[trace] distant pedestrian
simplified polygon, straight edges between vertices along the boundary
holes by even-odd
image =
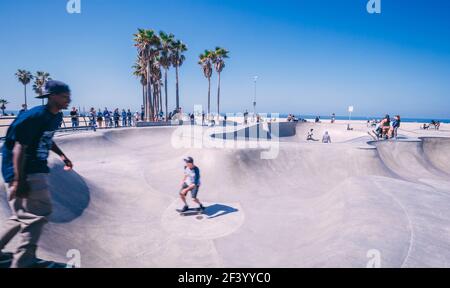
[[[127,125],[127,114],[124,108],[121,113],[122,123],[122,127],[126,127]]]
[[[400,127],[401,123],[401,119],[399,115],[396,115],[394,118],[393,122],[392,120],[392,129],[391,134],[390,132],[392,138],[397,139],[398,135],[398,130]]]
[[[77,109],[75,108],[77,107],[72,107],[72,111],[71,109],[70,113],[72,125],[73,128],[77,128],[79,125],[79,114]]]
[[[114,127],[117,128],[119,127],[119,123],[120,117],[119,110],[117,107],[114,111],[113,115],[114,121]]]
[[[98,127],[101,128],[103,127],[103,113],[102,113],[100,108],[99,107],[97,114],[97,119]]]
[[[111,120],[111,114],[108,109],[108,108],[105,107],[104,112],[103,110],[103,115],[105,122],[105,127],[107,128],[112,126],[110,124]]]
[[[27,105],[26,104],[22,104],[22,108],[19,112],[17,117],[21,115],[23,112],[27,111]]]
[[[131,109],[128,109],[127,114],[127,118],[128,126],[131,127],[132,125],[132,120],[133,116],[131,111],[129,110]]]
[[[90,110],[88,117],[89,115],[89,125],[95,132],[96,130],[96,115],[97,117],[95,109],[92,107]]]
[[[140,114],[137,110],[134,115],[134,126],[137,126],[137,124],[140,120]]]
[[[244,125],[247,125],[248,123],[248,114],[249,114],[247,110],[246,110],[243,115],[244,115]]]
[[[326,130],[325,132],[322,139],[322,143],[331,143],[331,138],[328,132]]]

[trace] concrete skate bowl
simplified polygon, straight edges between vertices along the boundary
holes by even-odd
[[[308,133],[313,128],[313,138],[321,142],[323,136],[325,132],[328,132],[330,136],[333,143],[366,142],[373,139],[368,135],[366,126],[360,127],[361,126],[351,127],[355,130],[347,130],[347,124],[343,123],[333,123],[335,124],[323,123],[300,122],[296,124],[296,131],[295,135],[290,135],[294,137],[280,138],[280,141],[287,142],[307,142],[306,138]]]
[[[290,122],[281,122],[277,123],[266,123],[247,126],[242,126],[232,125],[215,129],[214,133],[211,133],[211,137],[215,139],[236,140],[271,140],[272,138],[293,137],[296,133],[296,123]]]
[[[441,186],[445,191],[450,185],[450,166],[449,162],[450,144],[450,138],[433,138],[425,137],[417,140],[391,141],[380,141],[374,143],[381,159],[388,169],[400,179],[404,179],[408,181],[427,184],[439,189]]]
[[[421,137],[422,142],[423,152],[427,160],[437,169],[445,173],[450,176],[450,138],[423,137]]]
[[[303,143],[280,143],[280,151],[275,159],[261,159],[262,148],[174,148],[171,142],[176,127],[112,130],[57,137],[56,141],[75,163],[75,171],[83,180],[89,191],[89,205],[76,217],[69,222],[51,223],[47,226],[41,241],[40,256],[64,263],[66,252],[74,248],[81,252],[81,267],[364,267],[373,262],[373,255],[379,255],[381,267],[448,267],[450,256],[448,224],[450,220],[448,206],[450,202],[449,189],[439,188],[399,176],[383,161],[377,149],[359,149],[350,144],[332,145],[311,145]],[[190,154],[201,168],[202,182],[199,197],[212,210],[200,217],[180,217],[174,210],[182,205],[177,198],[183,167],[182,158]],[[65,193],[74,183],[61,183],[58,192]],[[9,214],[4,204],[0,216]],[[59,174],[58,168],[53,168],[52,173]]]

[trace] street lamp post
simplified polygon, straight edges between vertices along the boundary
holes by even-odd
[[[258,76],[254,76],[254,98],[253,105],[254,111],[253,118],[253,120],[255,116],[256,118],[256,94],[257,96],[256,91],[256,87]]]

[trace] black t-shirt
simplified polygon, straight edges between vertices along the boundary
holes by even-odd
[[[78,118],[78,112],[76,111],[71,111],[70,114],[72,120],[77,120]]]
[[[55,132],[61,125],[63,118],[62,113],[53,114],[48,110],[47,106],[38,106],[25,112],[18,116],[8,129],[5,141],[2,150],[2,174],[6,183],[10,182],[14,179],[13,155],[12,151],[16,142],[27,146],[25,153],[26,157],[25,168],[25,174],[48,173],[49,169],[47,165],[47,160],[49,152],[53,145],[53,137]]]

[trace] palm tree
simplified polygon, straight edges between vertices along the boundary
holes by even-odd
[[[33,75],[29,71],[18,69],[18,70],[15,75],[18,79],[18,81],[22,83],[24,86],[24,96],[25,100],[24,104],[27,105],[27,86],[31,81],[33,79]]]
[[[157,34],[152,30],[138,29],[138,33],[134,34],[134,38],[135,44],[138,50],[139,56],[145,64],[146,69],[147,81],[146,98],[145,105],[146,109],[145,114],[147,121],[155,118],[155,109],[152,94],[153,77],[152,76],[152,67],[156,57],[158,56],[160,49],[160,40]]]
[[[228,53],[230,52],[225,49],[220,47],[216,47],[215,51],[212,52],[212,62],[214,65],[215,69],[218,74],[218,81],[217,102],[217,118],[219,122],[220,112],[220,93],[221,77],[221,73],[225,67],[225,63],[224,59],[229,58]]]
[[[176,72],[176,109],[180,108],[179,99],[179,69],[182,65],[185,60],[185,56],[182,54],[187,51],[187,47],[182,41],[178,40],[177,40],[173,42],[173,47],[171,56],[171,60],[172,64],[175,68]]]
[[[4,99],[0,99],[0,106],[1,104],[0,108],[2,111],[2,115],[5,116],[5,112],[6,106],[4,106],[10,103],[8,101]]]
[[[141,58],[139,56],[134,66],[133,67],[134,70],[132,74],[140,78],[140,82],[142,86],[142,99],[144,107],[144,111],[146,111],[146,94],[147,78],[145,64]]]
[[[174,39],[175,36],[172,34],[166,34],[165,32],[161,31],[160,30],[159,35],[159,36],[161,40],[161,53],[159,61],[161,65],[164,70],[164,77],[165,99],[165,112],[166,120],[167,122],[168,110],[168,83],[167,77],[168,71],[171,65],[171,54],[173,49]]]
[[[161,78],[162,80],[161,66],[159,62],[159,57],[155,57],[152,67],[151,74],[152,81],[153,85],[153,93],[154,97],[153,101],[154,113],[154,118],[157,119],[159,115],[161,105],[161,101],[160,97],[161,93],[161,83],[162,85]]]
[[[33,85],[33,89],[34,91],[38,96],[42,96],[44,93],[44,89],[46,82],[53,79],[51,77],[50,79],[50,74],[46,72],[40,71],[38,71],[34,77],[35,80]],[[44,99],[42,99],[42,105],[44,105]]]
[[[212,66],[212,60],[213,52],[205,49],[204,53],[199,55],[199,60],[198,64],[201,65],[203,72],[204,75],[208,80],[208,120],[210,116],[210,95],[211,81],[210,81],[212,74],[213,71]]]

